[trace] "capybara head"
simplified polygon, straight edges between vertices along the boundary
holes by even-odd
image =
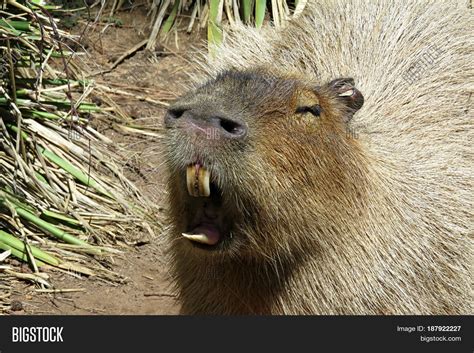
[[[182,256],[197,257],[218,262],[230,259],[291,257],[307,243],[310,233],[317,238],[318,227],[331,229],[334,218],[341,218],[341,212],[348,212],[361,196],[359,190],[364,178],[357,143],[347,131],[347,125],[352,116],[363,104],[363,95],[355,88],[353,79],[343,78],[320,84],[293,77],[280,76],[260,71],[241,72],[226,71],[177,100],[170,108],[165,118],[166,134],[166,159],[169,172],[168,186],[173,246],[177,248]]]

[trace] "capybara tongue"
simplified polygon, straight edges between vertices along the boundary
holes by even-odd
[[[208,170],[204,167],[198,163],[195,164],[188,166],[187,169],[186,175],[187,189],[190,196],[199,197],[210,197],[210,174]]]
[[[217,244],[220,239],[221,235],[219,230],[216,225],[212,224],[201,224],[188,233],[182,233],[183,236],[188,239],[196,242],[209,245],[213,245]]]

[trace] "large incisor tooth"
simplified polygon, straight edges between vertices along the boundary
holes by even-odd
[[[211,244],[211,243],[208,237],[204,234],[190,234],[182,233],[183,236],[188,239],[193,241],[205,244]]]
[[[199,196],[197,195],[196,194],[195,184],[196,176],[195,178],[196,172],[195,174],[196,168],[193,166],[188,166],[187,168],[186,179],[188,192],[190,196]]]
[[[210,174],[208,170],[202,167],[199,170],[199,185],[198,183],[199,188],[199,192],[200,196],[209,197],[210,195]]]
[[[187,167],[186,179],[188,192],[190,196],[199,197],[199,196],[206,197],[210,197],[210,174],[208,170],[202,166],[197,169],[195,165]],[[198,173],[195,172],[198,171]]]

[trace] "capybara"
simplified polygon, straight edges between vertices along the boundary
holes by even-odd
[[[310,0],[302,14],[282,28],[234,29],[208,62],[201,65],[204,71],[201,83],[173,103],[165,118],[165,147],[170,227],[168,239],[172,275],[176,285],[184,314],[471,314],[472,289],[473,179],[473,156],[474,12],[466,4],[444,1]]]

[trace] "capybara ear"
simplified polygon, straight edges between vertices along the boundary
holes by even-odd
[[[348,114],[343,118],[346,122],[350,120],[355,112],[359,110],[363,106],[364,102],[364,98],[362,94],[355,86],[354,79],[352,78],[340,78],[333,80],[327,84],[327,88],[332,91],[336,93],[340,101],[343,102],[348,109]]]

